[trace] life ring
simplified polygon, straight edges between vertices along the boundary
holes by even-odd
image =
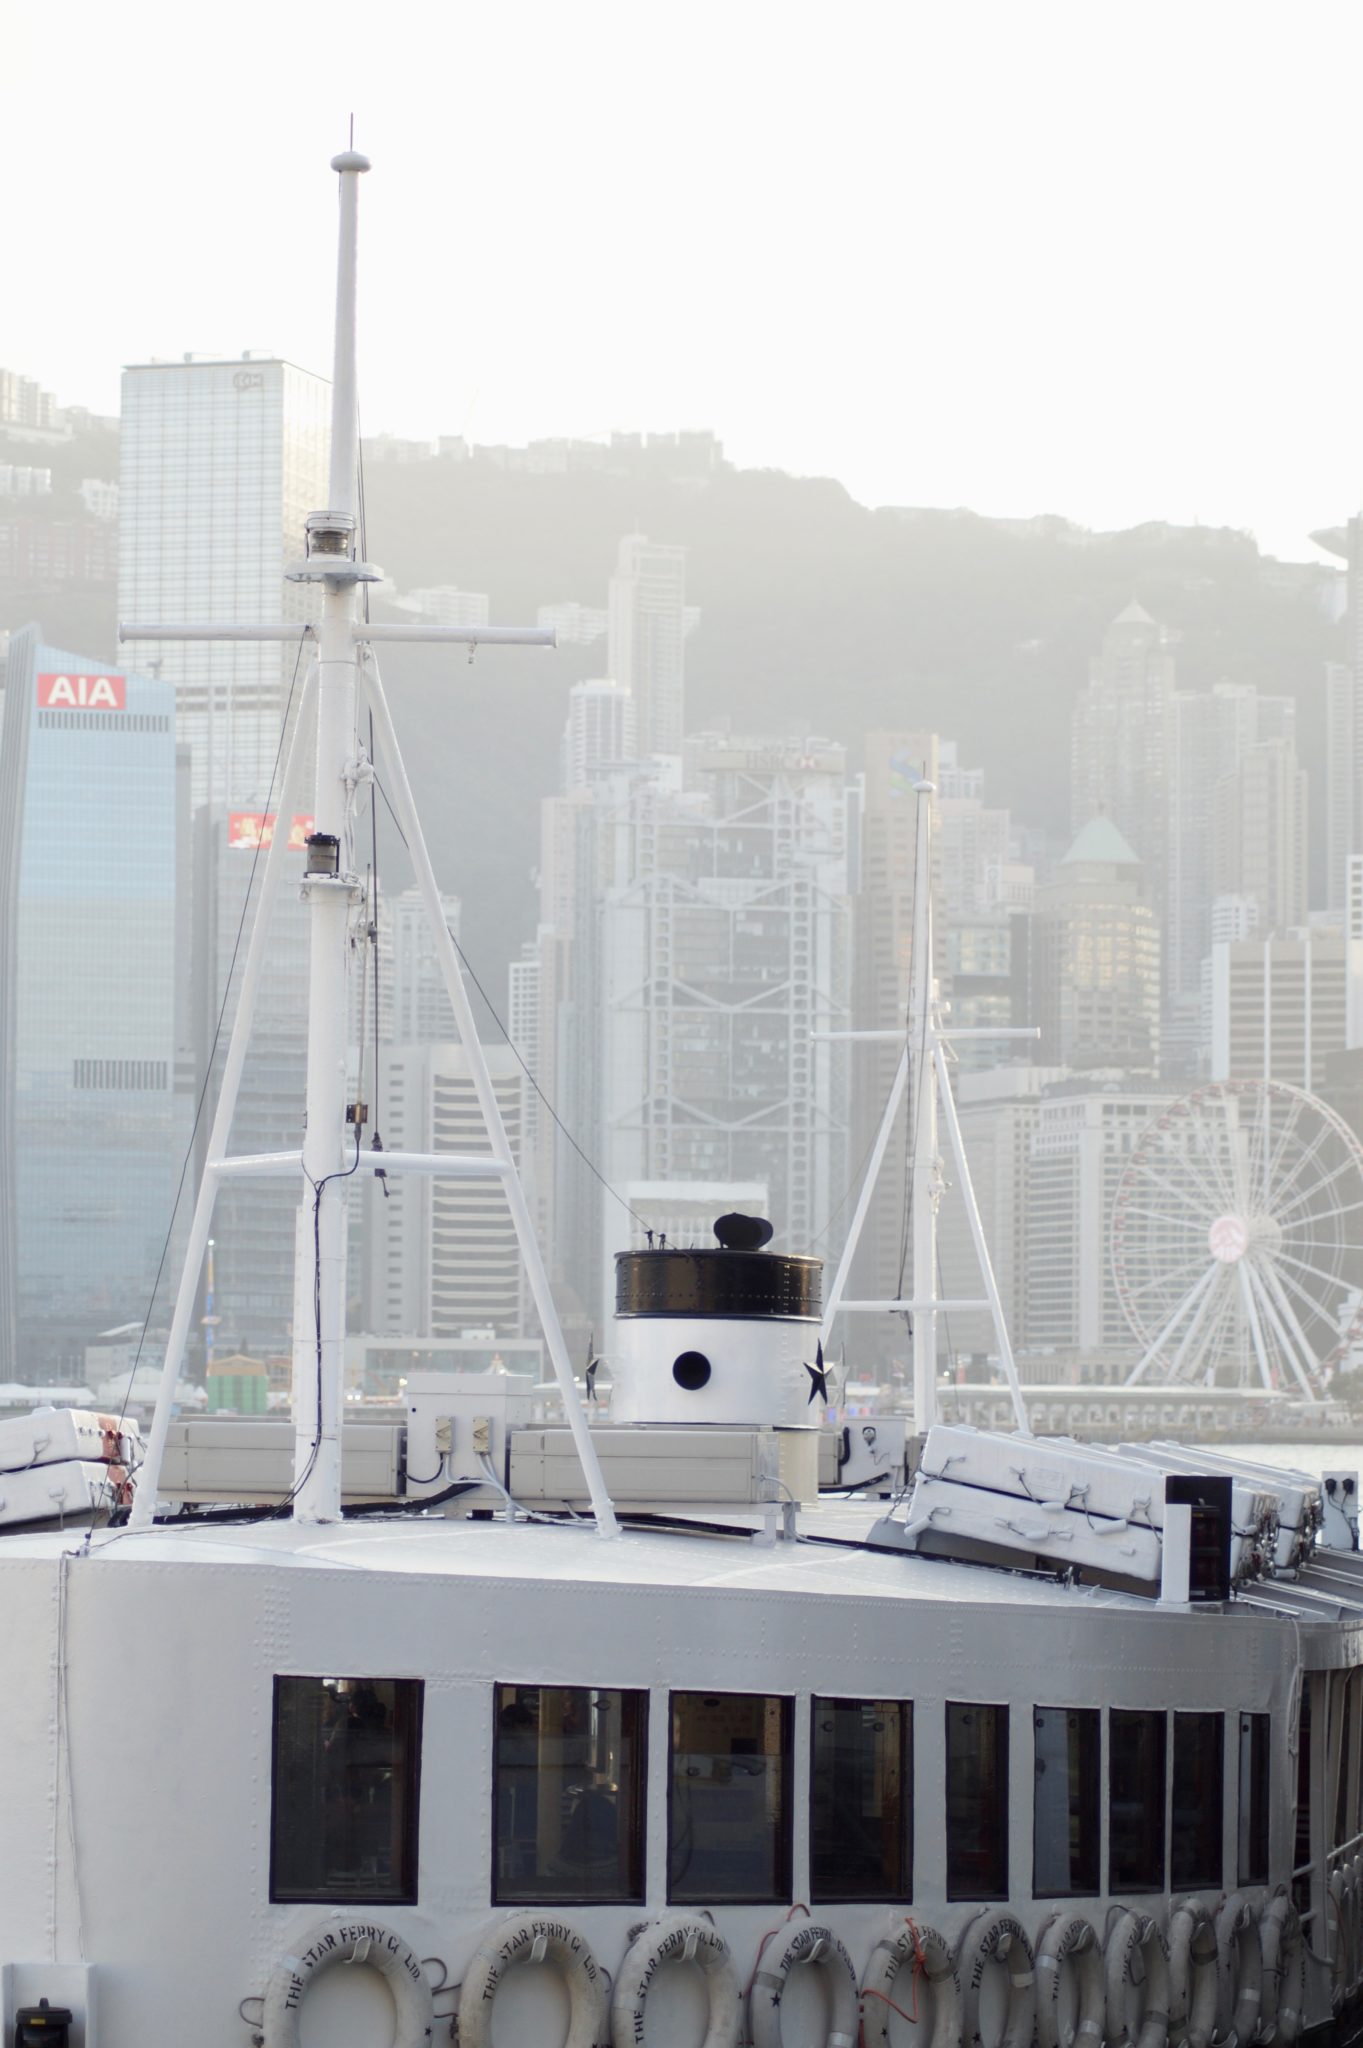
[[[751,2048],[781,2048],[781,2004],[792,1970],[804,1963],[819,1968],[829,1993],[830,2024],[822,2048],[855,2048],[859,2013],[858,1977],[851,1958],[838,1936],[828,1926],[809,1921],[794,1931],[774,1965],[755,1970],[747,1997]]]
[[[1104,1986],[1107,2048],[1165,2048],[1169,2038],[1170,2002],[1170,1970],[1164,1940],[1154,1920],[1129,1908],[1119,1913],[1109,1931],[1104,1951]],[[1140,2017],[1133,2022],[1131,2008],[1135,2003]]]
[[[956,1962],[962,1985],[962,2034],[965,2048],[1030,2048],[1035,2023],[1036,1991],[1033,1954],[1024,1929],[1010,1913],[994,1911],[968,1924],[962,1935]],[[981,2028],[981,1987],[990,1964],[998,1964],[1006,1970],[1010,1983],[1003,2031],[997,2043],[985,2043]]]
[[[1327,1890],[1330,1934],[1330,1982],[1332,2007],[1337,2014],[1346,2001],[1352,1970],[1352,1927],[1346,1875],[1342,1867],[1337,1867],[1330,1877]]]
[[[1262,2014],[1262,1964],[1256,1916],[1250,1901],[1238,1892],[1230,1895],[1218,1913],[1215,1922],[1218,1958],[1217,2041],[1249,2048],[1258,2035]]]
[[[905,1967],[909,1965],[911,1987],[906,2002],[916,2016],[919,1978],[928,1988],[931,2005],[931,2028],[927,2038],[933,2048],[962,2048],[962,1992],[953,1951],[939,1931],[906,1919],[901,1930],[880,1940],[871,1952],[862,1986],[864,2048],[888,2048],[892,2008],[905,2005],[906,1993],[895,1991]]]
[[[1278,1893],[1264,1910],[1259,1922],[1263,1996],[1261,2033],[1263,2040],[1291,2045],[1301,2036],[1304,2020],[1304,1948],[1298,1911],[1287,1893]]]
[[[1072,2048],[1075,2043],[1088,2044],[1088,2048],[1101,2048],[1104,2031],[1104,1986],[1102,1962],[1095,1930],[1085,1918],[1058,1910],[1043,1926],[1036,1942],[1036,2029],[1041,2048]],[[1076,1978],[1078,1995],[1076,2020],[1071,2025],[1062,2010],[1062,1979],[1067,1968]]]
[[[527,1962],[553,1963],[563,1980],[570,2000],[570,2020],[564,2048],[596,2048],[604,2014],[604,1989],[600,1969],[587,1943],[571,1923],[552,1914],[524,1913],[511,1916],[484,1935],[465,1970],[458,2005],[458,2040],[461,2048],[491,2048],[494,1998],[509,1971]]]
[[[613,2048],[639,2048],[645,2039],[645,2013],[649,1994],[656,1972],[665,1962],[680,1961],[696,1963],[705,1977],[710,2013],[703,2048],[737,2048],[741,2025],[741,1996],[727,1941],[710,1922],[677,1911],[644,1927],[630,1944],[620,1968],[611,2001],[610,2034]]]
[[[1208,2048],[1216,2027],[1218,2000],[1218,1952],[1216,1931],[1203,1901],[1194,1896],[1176,1902],[1171,1913],[1168,1932],[1171,2048]]]
[[[313,1982],[339,1964],[362,1964],[375,1969],[387,1981],[396,2009],[394,2048],[429,2048],[433,2024],[431,1989],[420,1959],[401,1936],[383,1924],[339,1912],[314,1925],[275,1966],[264,1994],[261,2039],[264,2048],[297,2048],[302,2005]]]

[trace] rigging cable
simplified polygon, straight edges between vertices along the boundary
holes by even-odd
[[[234,978],[264,838],[264,830],[256,842],[214,1031],[205,1064],[204,1072],[167,1227],[117,1422],[121,1433],[169,1251],[187,1175],[196,1144]],[[264,817],[269,818],[286,741],[304,645],[313,626],[309,623],[302,626],[266,799]],[[135,1478],[136,1466],[129,1471],[129,1479]]]
[[[648,1227],[645,1219],[604,1176],[567,1127],[519,1050],[483,986],[453,931],[446,924],[446,929],[459,960],[520,1068],[559,1131],[594,1178],[619,1206],[647,1233]],[[386,791],[376,773],[374,779],[404,846],[410,852],[410,847]]]

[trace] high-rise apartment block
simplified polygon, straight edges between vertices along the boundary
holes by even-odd
[[[612,679],[594,679],[573,684],[569,694],[569,712],[562,739],[561,786],[565,792],[592,784],[606,773],[638,759],[634,697],[629,688]]]
[[[519,1242],[501,1182],[394,1173],[386,1185],[368,1191],[366,1316],[369,1329],[412,1338],[458,1337],[471,1329],[491,1329],[497,1336],[512,1337],[525,1333],[526,1291]],[[392,1046],[380,1055],[386,1143],[392,1148],[419,1152],[490,1153],[490,1147],[467,1058],[461,1045],[446,1043]],[[484,1047],[493,1088],[514,1158],[521,1159],[522,1071],[508,1046]]]
[[[178,737],[192,749],[192,801],[245,809],[265,807],[289,688],[307,660],[300,629],[316,608],[313,586],[284,583],[286,565],[304,554],[304,521],[327,497],[329,384],[281,360],[246,356],[235,360],[199,360],[133,365],[124,372],[122,391],[119,602],[121,619],[135,623],[259,624],[298,620],[299,645],[242,642],[130,643],[128,656],[147,672],[165,675],[175,686]]]
[[[615,682],[631,692],[635,709],[638,748],[641,756],[680,754],[684,735],[684,642],[686,630],[685,575],[686,550],[681,546],[659,545],[638,534],[623,537],[609,588],[608,672]]]
[[[1096,815],[1108,815],[1143,864],[1151,902],[1161,906],[1165,893],[1169,808],[1169,760],[1174,711],[1176,637],[1133,600],[1107,630],[1100,653],[1091,664],[1088,688],[1077,700],[1072,727],[1072,830],[1077,833]]]
[[[1339,931],[1305,929],[1214,946],[1211,964],[1211,1075],[1214,1080],[1276,1080],[1316,1093],[1324,1087],[1330,1055],[1363,1045],[1363,941]]]
[[[4,728],[0,759],[0,1379],[51,1380],[80,1376],[86,1342],[97,1330],[145,1316],[171,1216],[174,1178],[176,878],[183,865],[177,835],[174,697],[169,684],[48,647],[35,627],[12,635],[4,665]]]

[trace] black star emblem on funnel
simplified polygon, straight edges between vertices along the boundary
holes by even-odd
[[[811,1382],[807,1405],[811,1405],[817,1394],[827,1407],[828,1402],[827,1369],[824,1364],[821,1340],[816,1347],[816,1361],[813,1365],[805,1361],[805,1369],[810,1376]]]

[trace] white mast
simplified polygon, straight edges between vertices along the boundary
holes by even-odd
[[[122,624],[120,639],[298,641],[315,633],[318,653],[305,685],[304,703],[317,709],[315,822],[302,889],[311,914],[305,1134],[301,1152],[230,1157],[227,1146],[262,964],[264,932],[278,889],[300,766],[303,707],[290,740],[277,825],[267,857],[203,1180],[196,1203],[148,1445],[130,1515],[133,1530],[151,1525],[172,1407],[217,1190],[224,1178],[305,1175],[296,1226],[293,1375],[295,1459],[291,1507],[296,1520],[324,1524],[342,1518],[341,1452],[346,1294],[346,1181],[353,1173],[409,1173],[501,1183],[510,1209],[600,1534],[613,1537],[617,1526],[455,953],[441,913],[437,887],[370,643],[387,639],[554,646],[553,632],[542,628],[407,628],[370,625],[359,617],[357,588],[380,573],[357,557],[356,526],[358,432],[355,337],[358,183],[369,161],[352,149],[331,160],[341,182],[329,506],[306,520],[306,558],[286,572],[291,580],[322,585],[322,620],[316,629],[294,625]],[[436,947],[487,1130],[490,1154],[361,1152],[358,1107],[347,1096],[348,940],[351,915],[365,894],[352,862],[356,790],[375,772],[357,738],[356,713],[362,679],[434,931]]]
[[[340,1430],[346,1295],[346,1176],[359,1149],[360,1127],[346,1128],[347,940],[351,908],[358,899],[358,880],[350,871],[354,794],[359,773],[355,739],[358,591],[374,572],[355,558],[357,439],[356,340],[358,180],[370,167],[366,157],[350,149],[331,160],[339,176],[340,206],[328,510],[308,519],[308,560],[292,574],[322,583],[322,615],[318,633],[315,825],[304,888],[310,914],[309,1020],[303,1169],[306,1178],[297,1218],[293,1355],[293,1407],[295,1434],[294,1516],[309,1523],[338,1520],[341,1512]]]
[[[827,1347],[839,1312],[911,1314],[914,1428],[924,1434],[936,1419],[936,1327],[939,1312],[989,1310],[1018,1431],[1030,1433],[1010,1338],[975,1193],[951,1087],[948,1044],[951,1038],[1037,1038],[1033,1027],[970,1027],[950,1034],[941,1027],[937,982],[934,976],[930,822],[935,785],[921,777],[913,784],[917,800],[910,1005],[907,1034],[879,1029],[811,1033],[818,1041],[899,1042],[902,1050],[843,1249],[824,1307],[820,1341]],[[845,1297],[846,1285],[895,1122],[910,1085],[912,1280],[910,1296],[893,1300],[855,1300]],[[938,1211],[943,1188],[938,1122],[939,1110],[945,1121],[985,1295],[981,1298],[943,1298],[938,1291]]]

